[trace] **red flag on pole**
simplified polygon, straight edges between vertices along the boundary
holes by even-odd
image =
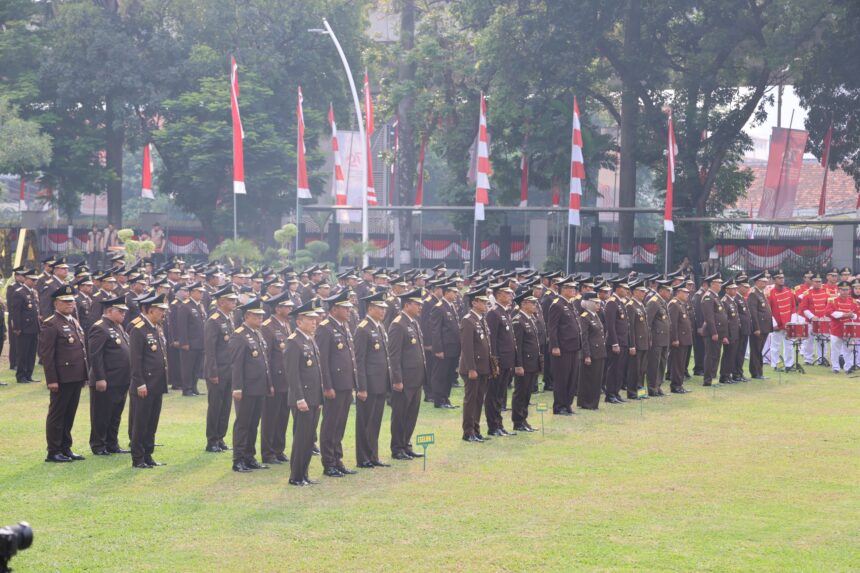
[[[528,204],[529,178],[529,160],[526,148],[524,147],[522,151],[521,162],[521,171],[520,194],[520,207],[526,207]]]
[[[819,203],[818,210],[818,216],[820,217],[824,216],[826,209],[826,192],[829,169],[829,156],[832,137],[832,125],[830,125],[826,133],[824,140],[824,147],[821,162],[824,172]]]
[[[234,194],[246,194],[244,172],[243,141],[245,135],[242,124],[240,115],[238,102],[239,94],[238,67],[234,56],[231,60],[231,105],[233,132],[233,188]]]
[[[485,220],[484,207],[489,204],[488,193],[490,188],[489,177],[491,170],[489,158],[486,112],[486,103],[485,96],[482,91],[480,99],[479,134],[477,160],[477,174],[475,204],[475,221],[481,221]]]
[[[151,144],[144,145],[143,156],[142,187],[141,197],[149,199],[154,199],[152,180],[152,169],[151,148]]]
[[[377,205],[377,199],[373,174],[373,164],[372,155],[371,136],[374,131],[374,118],[368,73],[365,69],[364,84],[366,127],[367,177],[367,201],[368,205]]]
[[[582,181],[585,177],[584,162],[582,150],[583,143],[582,138],[580,118],[580,114],[576,97],[574,97],[573,106],[573,115],[572,136],[569,211],[568,224],[574,226],[580,226],[580,207],[582,192]]]
[[[304,137],[305,127],[303,115],[303,97],[301,87],[298,88],[297,109],[297,119],[298,123],[297,138],[297,195],[299,199],[312,199],[309,189],[305,156],[306,152],[304,141]]]
[[[333,155],[334,169],[334,185],[335,205],[342,207],[347,206],[347,198],[346,183],[340,154],[337,128],[332,104],[331,103],[328,115],[332,133],[331,138],[331,143]],[[336,210],[337,223],[345,224],[349,223],[349,213],[345,210]]]
[[[668,120],[668,153],[666,195],[664,211],[664,230],[667,232],[674,232],[673,215],[673,189],[675,178],[675,161],[677,150],[673,125],[672,117],[670,112]]]
[[[425,151],[427,137],[426,135],[422,137],[420,145],[417,169],[417,182],[414,206],[420,209],[423,205],[424,179],[424,173]]]

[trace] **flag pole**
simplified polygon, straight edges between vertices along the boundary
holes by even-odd
[[[478,220],[476,215],[474,221],[473,235],[472,248],[472,272],[476,271],[478,251],[480,247],[477,243]]]
[[[664,230],[665,239],[664,248],[664,277],[669,274],[669,260],[670,256],[669,251],[669,231]]]
[[[237,194],[233,192],[233,238],[235,242],[237,239]]]

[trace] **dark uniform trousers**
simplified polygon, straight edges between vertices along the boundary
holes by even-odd
[[[751,376],[756,377],[763,377],[763,359],[762,355],[765,341],[768,335],[764,333],[760,335],[751,334],[749,342],[750,348],[749,368]]]
[[[480,421],[481,411],[487,392],[489,376],[479,374],[477,378],[473,380],[464,377],[463,431],[465,435],[480,435]]]
[[[213,384],[210,380],[206,380],[208,406],[206,420],[207,446],[219,445],[223,441],[229,428],[229,420],[232,403],[232,382],[227,368],[228,375],[224,376],[223,369],[219,377],[219,384]]]
[[[324,398],[322,424],[320,435],[320,447],[322,463],[324,468],[335,468],[342,465],[343,454],[342,443],[349,415],[349,411],[352,403],[352,390],[335,390],[335,399]]]
[[[457,377],[457,369],[459,356],[446,356],[441,359],[434,356],[433,360],[432,377],[433,382],[432,393],[435,405],[443,405],[450,402],[451,389]],[[428,368],[430,363],[428,361]]]
[[[428,400],[433,400],[433,381],[435,376],[435,372],[439,365],[438,360],[431,349],[429,350],[425,349],[424,353],[425,355],[425,363],[426,367],[425,378],[423,383],[424,397]]]
[[[721,382],[726,379],[731,379],[735,373],[736,361],[736,356],[739,344],[738,341],[735,341],[723,346],[721,361],[720,362],[720,374],[719,378]]]
[[[17,341],[18,337],[12,332],[13,328],[10,317],[9,324],[9,369],[16,369],[17,355],[18,351],[17,350],[18,346]]]
[[[199,374],[202,372],[203,358],[204,355],[202,350],[198,350],[192,349],[186,350],[178,349],[181,372],[181,385],[183,391],[197,391],[197,383]]]
[[[503,427],[502,411],[507,402],[507,394],[508,384],[513,380],[513,368],[501,368],[499,372],[499,376],[494,378],[489,378],[484,404],[485,410],[485,416],[488,427],[490,433]]]
[[[669,355],[670,389],[678,389],[682,388],[686,373],[689,354],[691,346],[682,346],[672,347]]]
[[[598,408],[604,377],[606,360],[603,358],[592,358],[590,365],[583,362],[577,396],[577,406],[580,408]]]
[[[626,379],[626,385],[628,396],[633,396],[637,394],[639,389],[643,387],[647,366],[647,351],[641,350],[637,350],[635,356],[629,356],[629,349],[621,349],[628,352]]]
[[[741,334],[734,353],[734,365],[732,370],[732,374],[737,377],[743,377],[743,368],[747,346],[750,339],[750,335]]]
[[[366,400],[357,399],[356,404],[356,458],[358,464],[379,461],[378,444],[381,425],[386,399],[386,394],[374,394],[368,393]]]
[[[653,345],[647,354],[647,368],[646,375],[649,391],[654,392],[659,391],[667,370],[669,347]]]
[[[46,420],[46,438],[49,456],[70,451],[72,444],[71,430],[73,426],[79,402],[83,381],[79,383],[64,383],[58,384],[58,390],[50,393],[49,409]]]
[[[544,389],[550,389],[553,387],[552,364],[552,359],[553,357],[548,343],[541,347],[544,358],[544,373],[543,375]]]
[[[286,434],[289,420],[290,408],[288,397],[288,392],[276,392],[271,396],[265,397],[262,416],[261,431],[261,454],[264,461],[285,454],[286,442]]]
[[[391,426],[391,448],[392,454],[405,453],[411,450],[410,440],[417,422],[421,399],[421,386],[411,387],[404,384],[403,391],[392,391],[391,399],[392,403]]]
[[[130,409],[135,413],[130,422],[132,426],[131,449],[132,463],[137,464],[142,463],[147,459],[151,458],[155,445],[155,435],[161,413],[163,393],[150,391],[146,398],[139,398],[136,389],[131,389],[130,394]]]
[[[562,351],[560,356],[553,356],[552,361],[553,395],[554,399],[553,406],[553,413],[558,413],[572,407],[574,398],[577,394],[581,361],[581,351]]]
[[[293,440],[291,452],[291,468],[290,479],[294,481],[300,481],[308,478],[308,471],[312,455],[312,450],[319,421],[321,408],[317,406],[310,406],[310,410],[306,412],[300,411],[296,406],[292,406],[293,426]]]
[[[608,357],[605,375],[606,379],[605,383],[607,396],[614,396],[619,394],[624,383],[629,355],[628,347],[620,346],[620,353],[613,353],[610,347],[607,355]]]
[[[705,338],[694,331],[693,336],[693,343],[692,350],[694,361],[694,374],[700,373],[704,371],[704,366],[706,355],[706,343],[708,342]]]
[[[710,385],[714,377],[716,377],[721,355],[721,341],[714,341],[709,337],[703,337],[705,349],[704,372],[703,384]]]
[[[167,347],[168,375],[168,382],[171,389],[182,389],[182,384],[181,349],[172,346]]]
[[[512,421],[515,427],[527,421],[529,405],[533,389],[538,377],[538,372],[525,372],[524,376],[514,376],[514,388],[512,400]]]
[[[16,380],[19,381],[32,379],[33,369],[34,371],[38,342],[38,334],[22,333],[16,336]]]
[[[233,463],[248,462],[255,458],[256,450],[257,433],[262,415],[264,401],[266,396],[249,395],[244,392],[241,400],[235,401],[236,414],[233,427]]]
[[[94,387],[90,387],[90,399],[91,429],[89,442],[92,451],[97,451],[102,449],[113,450],[119,449],[118,438],[118,433],[126,401],[128,386],[115,387],[108,386],[104,392],[99,392]]]

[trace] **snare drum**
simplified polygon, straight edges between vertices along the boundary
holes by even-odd
[[[812,319],[811,325],[812,323],[812,331],[813,335],[829,335],[831,331],[830,328],[830,319],[826,317]]]
[[[843,338],[850,339],[856,339],[860,338],[860,322],[848,322],[843,325]]]
[[[787,339],[796,339],[805,338],[807,335],[807,324],[803,323],[787,323],[785,326],[785,331]],[[860,323],[858,323],[858,327],[860,327]]]

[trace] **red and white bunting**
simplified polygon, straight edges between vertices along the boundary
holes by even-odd
[[[298,132],[297,139],[297,197],[300,199],[312,199],[309,187],[306,164],[306,150],[304,141],[305,125],[303,115],[303,97],[301,87],[298,88],[297,109]]]
[[[821,162],[824,172],[819,203],[818,210],[818,216],[820,217],[824,216],[826,209],[826,193],[829,168],[829,159],[832,136],[832,125],[830,125],[826,133],[823,144],[824,146]]]
[[[674,232],[673,213],[673,188],[675,180],[675,162],[677,153],[677,149],[671,112],[668,119],[667,172],[666,194],[664,212],[664,230],[667,232]]]
[[[584,162],[582,149],[583,143],[581,130],[580,115],[577,98],[574,96],[573,105],[571,160],[568,224],[574,226],[580,226],[580,208],[582,192],[582,182],[585,177]]]
[[[414,207],[420,209],[423,205],[424,181],[425,150],[427,137],[425,135],[421,140],[418,159],[417,170],[417,180]]]
[[[524,147],[522,151],[521,164],[520,200],[519,206],[524,207],[528,206],[529,176],[529,160],[526,148]]]
[[[337,128],[332,103],[330,107],[328,114],[331,130],[331,143],[333,155],[334,171],[334,188],[335,202],[336,206],[344,207],[347,206],[347,197],[346,184],[339,147]],[[337,222],[344,224],[349,223],[349,213],[345,210],[336,210]]]
[[[243,140],[245,136],[240,114],[238,100],[239,96],[238,67],[234,56],[231,60],[231,108],[233,131],[233,190],[234,194],[246,194],[244,171]]]
[[[153,172],[151,153],[151,144],[144,145],[143,154],[142,179],[142,185],[141,198],[154,199],[152,180],[152,170]]]
[[[365,70],[364,83],[365,112],[367,167],[367,205],[378,205],[374,182],[371,137],[374,131],[374,118],[371,93],[369,83],[369,78],[367,70]]]
[[[489,158],[489,152],[486,115],[486,102],[484,93],[482,92],[480,98],[479,133],[477,160],[476,195],[475,196],[475,221],[481,221],[485,220],[485,216],[484,207],[490,203],[488,197],[490,188],[489,177],[491,169]]]

